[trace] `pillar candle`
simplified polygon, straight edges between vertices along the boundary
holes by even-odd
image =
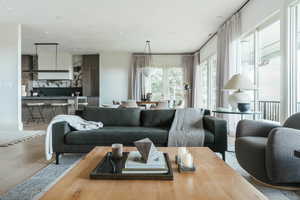
[[[187,152],[188,154],[186,147],[179,147],[178,149],[178,153],[177,157],[178,155],[178,160],[181,161],[183,157]]]
[[[191,154],[189,153],[187,153],[187,155],[186,153],[182,159],[183,159],[183,166],[187,168],[192,168],[193,166],[193,158]]]

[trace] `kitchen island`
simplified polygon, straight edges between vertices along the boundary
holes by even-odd
[[[39,118],[40,118],[41,115],[43,119],[37,121],[43,121],[47,123],[56,115],[61,114],[75,114],[76,106],[76,96],[25,96],[23,97],[22,98],[22,119],[23,123],[26,123],[32,121],[32,115]],[[27,106],[29,105],[33,105],[35,104],[44,104],[41,106]],[[66,106],[54,106],[59,104],[64,105]]]

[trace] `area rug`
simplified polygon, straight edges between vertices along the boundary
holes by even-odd
[[[67,154],[61,157],[61,164],[57,165],[53,163],[49,165],[45,168],[29,179],[10,190],[6,193],[4,195],[0,196],[0,200],[25,200],[38,199],[54,184],[76,164],[80,159],[83,155],[69,155]],[[226,161],[228,165],[229,165],[244,177],[259,190],[266,196],[271,200],[300,200],[300,191],[298,192],[279,190],[265,187],[254,183],[248,173],[243,170],[239,165],[235,157],[235,154],[231,152],[226,152]]]
[[[31,139],[35,137],[40,136],[45,134],[45,131],[0,131],[0,147],[6,147],[10,145],[17,144],[17,143],[25,141]]]

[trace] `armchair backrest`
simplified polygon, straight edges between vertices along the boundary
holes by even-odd
[[[297,113],[293,115],[288,118],[285,122],[283,126],[288,128],[299,129],[300,131],[300,113]]]

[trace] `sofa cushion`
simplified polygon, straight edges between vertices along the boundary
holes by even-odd
[[[87,120],[92,121],[101,121],[104,125],[105,126],[139,126],[140,124],[140,112],[141,112],[140,108],[107,108],[91,107],[87,107],[82,113],[82,117]]]
[[[141,125],[145,127],[161,127],[170,128],[172,124],[175,114],[175,110],[171,109],[167,109],[169,110],[145,110],[141,111]]]
[[[163,128],[138,127],[125,127],[127,126],[120,127],[114,126],[116,127],[104,127],[100,129],[95,130],[83,131],[73,131],[65,135],[65,140],[66,144],[77,145],[90,145],[109,146],[114,143],[121,143],[126,146],[134,146],[133,142],[141,139],[148,138],[153,141],[153,143],[159,146],[164,146],[167,144],[168,136],[168,130]]]

